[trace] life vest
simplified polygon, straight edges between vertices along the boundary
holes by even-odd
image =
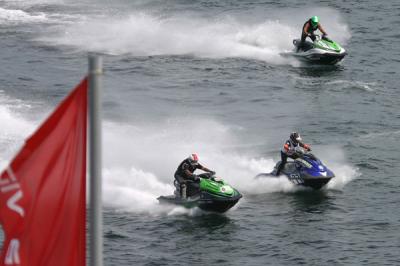
[[[187,170],[191,173],[193,173],[196,169],[201,168],[200,165],[201,164],[195,164],[191,163],[188,159],[183,160],[181,163],[178,167],[175,173],[175,175],[178,175],[183,177],[184,178],[188,178],[187,174],[186,174],[185,170]]]
[[[308,32],[306,33],[312,33],[318,29],[318,25],[317,23],[317,27],[313,28],[311,21],[311,19],[310,19],[304,23],[303,28],[303,32],[304,34],[304,29],[307,23],[309,23],[310,27],[308,27]]]
[[[295,143],[290,139],[286,141],[282,149],[282,152],[289,154],[292,154],[294,152],[295,148],[299,146],[299,143]]]

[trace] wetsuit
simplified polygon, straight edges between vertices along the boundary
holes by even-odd
[[[185,160],[181,162],[176,171],[174,175],[175,178],[180,185],[181,191],[181,197],[182,195],[182,191],[185,190],[185,195],[186,193],[186,187],[189,187],[189,192],[193,191],[194,190],[198,190],[199,187],[198,180],[194,174],[193,174],[196,169],[200,169],[207,172],[211,172],[210,170],[198,163],[192,163],[189,159],[185,159]],[[193,193],[189,193],[187,194],[191,194]]]
[[[276,174],[277,175],[279,175],[281,171],[284,167],[287,161],[287,159],[288,157],[294,159],[295,159],[298,157],[295,152],[296,147],[300,146],[307,150],[311,150],[310,149],[309,145],[305,144],[301,142],[295,142],[290,139],[286,141],[281,151],[281,162],[278,167]]]
[[[322,34],[322,38],[326,38],[327,34],[320,24],[318,22],[317,27],[313,28],[311,21],[311,19],[310,19],[304,23],[302,30],[301,40],[297,48],[297,52],[298,51],[304,48],[305,48],[305,41],[308,36],[314,41],[316,40],[316,36],[315,36],[314,32],[319,29],[323,35]],[[307,31],[306,29],[307,27]]]
[[[316,31],[318,29],[318,25],[316,28],[313,28],[311,23],[311,19],[309,19],[309,20],[305,22],[302,28],[301,43],[301,44],[305,42],[305,40],[308,36],[308,34],[310,34],[310,38],[313,40],[311,41],[315,41],[316,37],[315,38],[314,31]],[[309,26],[307,31],[305,34],[305,29],[307,24],[309,24]]]

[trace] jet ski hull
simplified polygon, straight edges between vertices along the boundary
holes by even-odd
[[[324,176],[318,177],[306,177],[298,175],[292,175],[285,173],[282,172],[288,179],[290,181],[294,184],[300,186],[309,187],[313,189],[318,190],[325,186],[333,177],[322,177]],[[265,177],[274,178],[278,178],[274,172],[270,172],[272,173],[262,173],[256,176],[256,178],[267,178]]]
[[[280,172],[280,175],[285,175],[293,184],[312,188],[318,190],[324,186],[335,176],[334,173],[325,166],[324,166],[320,160],[310,153],[299,153],[298,158],[293,161],[287,162],[283,168]],[[278,162],[271,173],[262,173],[256,176],[256,178],[265,177],[277,177],[277,170],[282,162]]]
[[[186,208],[190,208],[197,207],[205,211],[210,211],[214,212],[223,213],[227,211],[235,205],[239,200],[243,196],[238,192],[232,197],[223,197],[205,192],[201,192],[201,193],[195,196],[190,197],[186,199],[183,199],[174,195],[166,196],[160,196],[158,199],[160,203],[172,204],[182,206]]]
[[[346,52],[340,53],[332,53],[311,51],[309,52],[305,52],[293,53],[292,56],[293,56],[300,60],[304,62],[311,63],[328,65],[332,65],[336,64],[342,60],[347,54]]]
[[[222,213],[226,212],[236,204],[242,196],[239,192],[234,196],[229,198],[216,196],[209,193],[201,193],[199,203],[199,208],[206,211],[210,211]]]
[[[316,190],[318,190],[325,186],[332,178],[333,177],[319,177],[321,178],[317,178],[303,179],[303,186],[310,187]]]
[[[347,54],[347,53],[344,49],[340,47],[340,49],[336,50],[330,50],[322,49],[315,47],[313,43],[305,42],[300,49],[299,46],[300,40],[294,40],[293,43],[295,46],[297,51],[289,54],[294,57],[304,62],[315,64],[324,64],[331,65],[336,64],[342,60]]]
[[[186,180],[186,198],[181,198],[181,185],[176,180],[174,181],[175,189],[174,195],[168,196],[160,196],[158,199],[160,203],[164,203],[178,205],[188,208],[198,207],[203,210],[221,213],[225,212],[234,206],[242,196],[239,192],[228,184],[223,180],[214,176],[214,173],[204,173],[199,175],[199,181],[194,181]]]

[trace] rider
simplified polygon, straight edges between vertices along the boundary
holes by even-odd
[[[288,157],[289,157],[296,160],[297,156],[295,152],[296,147],[300,146],[301,147],[308,151],[312,151],[309,145],[303,143],[299,133],[297,132],[291,132],[289,140],[286,141],[281,151],[281,162],[278,167],[276,174],[278,176],[285,165]]]
[[[311,41],[315,41],[316,37],[314,33],[317,29],[319,29],[323,35],[321,37],[326,39],[328,34],[326,32],[322,27],[320,23],[319,22],[319,18],[318,16],[314,16],[312,17],[304,23],[302,30],[301,41],[299,47],[304,45],[306,38],[309,37],[313,40]]]
[[[186,191],[187,185],[190,185],[195,188],[198,188],[198,184],[200,180],[198,176],[194,174],[195,169],[200,169],[213,175],[215,175],[215,172],[208,169],[200,164],[199,163],[197,154],[192,154],[187,158],[181,162],[176,171],[174,176],[177,181],[180,185],[181,196],[182,198],[186,198]]]

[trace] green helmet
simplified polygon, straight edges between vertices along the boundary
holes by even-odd
[[[319,21],[319,17],[317,16],[313,16],[312,18],[311,16],[310,22],[311,20],[311,25],[314,29],[315,28],[318,26]]]

